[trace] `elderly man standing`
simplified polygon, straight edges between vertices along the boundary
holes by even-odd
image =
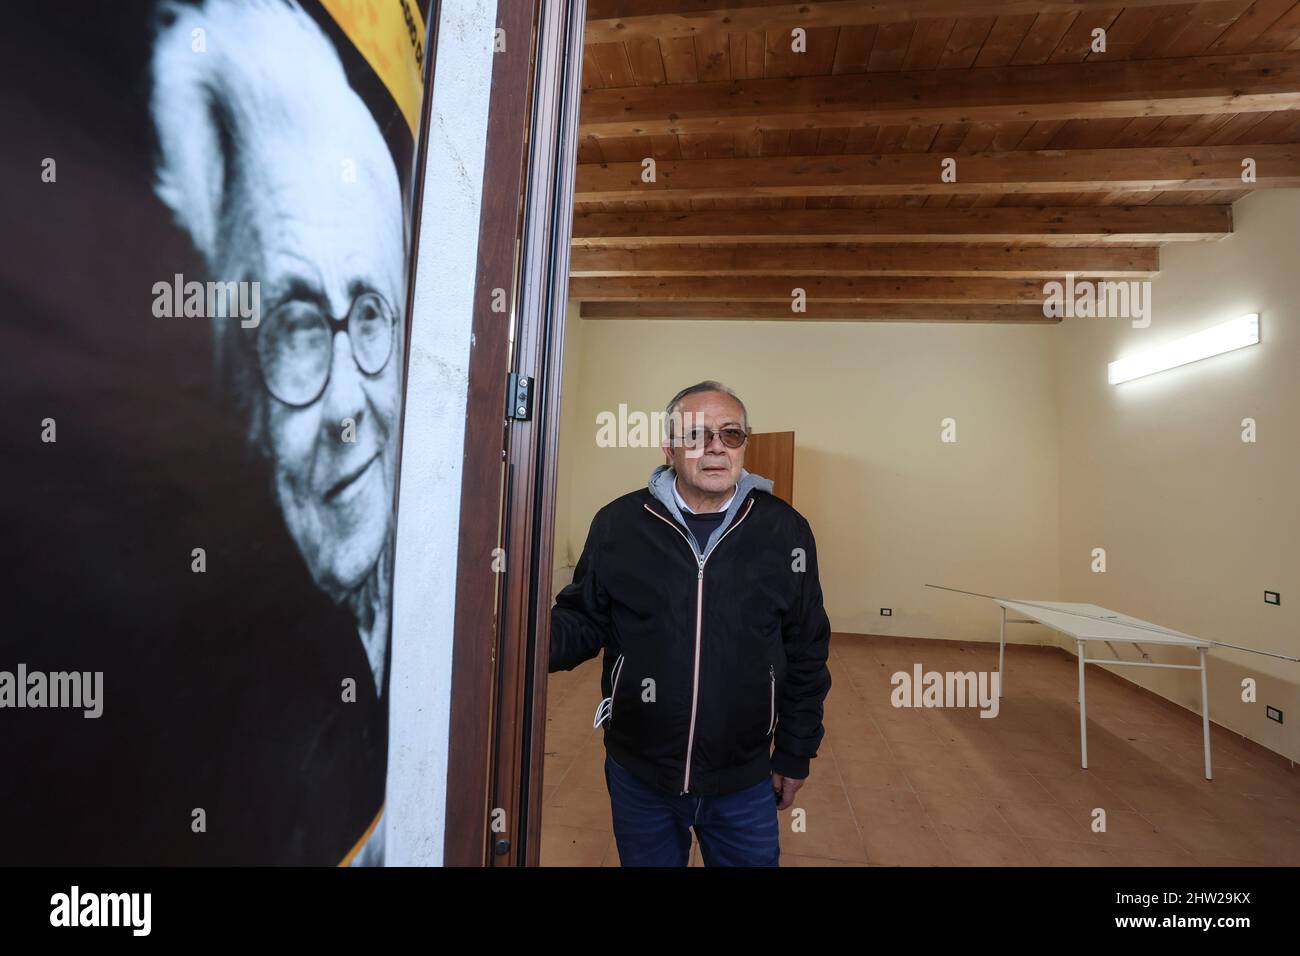
[[[572,582],[559,593],[552,611],[549,670],[569,670],[604,650],[601,700],[594,723],[605,727],[606,775],[620,860],[623,866],[686,866],[694,827],[705,865],[778,866],[778,811],[790,806],[823,737],[823,702],[832,682],[827,665],[830,627],[823,605],[813,534],[807,520],[771,492],[773,483],[742,468],[749,428],[744,403],[719,382],[706,381],[680,391],[668,405],[664,460],[644,488],[616,499],[596,513]]]

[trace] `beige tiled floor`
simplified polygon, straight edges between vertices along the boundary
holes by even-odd
[[[1150,697],[1094,667],[1088,671],[1089,771],[1079,769],[1075,662],[1053,650],[1014,646],[1007,649],[1007,693],[997,719],[981,719],[975,709],[896,709],[890,705],[890,675],[920,662],[927,671],[996,670],[997,646],[835,635],[831,657],[833,687],[826,703],[826,740],[794,805],[804,811],[805,831],[795,833],[790,810],[782,815],[782,865],[1109,865],[1300,865],[1300,773],[1247,747],[1229,732],[1212,728],[1214,781],[1203,780],[1200,718]],[[542,864],[553,866],[618,865],[603,771],[601,732],[590,728],[598,697],[599,662],[593,661],[572,672],[551,676],[546,747]],[[1093,811],[1105,810],[1106,832],[1092,832]],[[699,865],[698,846],[692,846],[691,865]]]

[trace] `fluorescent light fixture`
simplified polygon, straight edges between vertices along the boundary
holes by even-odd
[[[1259,343],[1259,313],[1253,313],[1175,340],[1149,351],[1114,361],[1108,364],[1108,380],[1110,384],[1118,384]]]

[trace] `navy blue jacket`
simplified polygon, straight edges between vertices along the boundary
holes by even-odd
[[[679,516],[647,488],[620,497],[596,513],[572,582],[560,592],[552,609],[549,670],[570,670],[603,650],[602,695],[596,722],[604,725],[606,750],[631,773],[666,792],[719,796],[753,786],[774,771],[793,778],[806,778],[823,736],[823,702],[832,684],[827,663],[831,625],[824,609],[813,534],[807,520],[782,499],[743,481],[727,520],[702,555]]]

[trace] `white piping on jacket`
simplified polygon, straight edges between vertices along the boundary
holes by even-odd
[[[612,719],[613,709],[613,702],[615,697],[618,680],[620,676],[625,655],[620,654],[611,670],[612,684],[610,697],[602,699],[598,705],[593,723],[593,729],[598,729],[605,719]]]
[[[770,721],[766,736],[770,737],[774,731],[776,722],[775,699],[775,682],[774,665],[769,664],[769,670],[771,681]]]

